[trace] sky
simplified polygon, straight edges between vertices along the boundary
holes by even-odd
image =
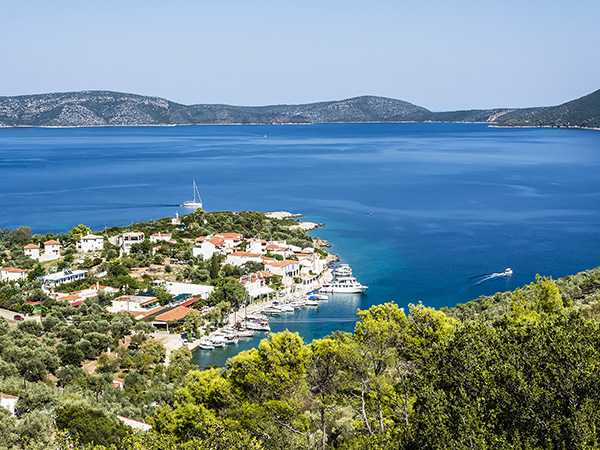
[[[371,95],[401,99],[435,111],[505,107],[553,106],[600,89],[600,58],[596,57],[600,34],[600,1],[596,0],[425,0],[315,1],[183,0],[165,1],[143,0],[63,1],[31,0],[5,2],[0,19],[0,96],[88,90],[108,90],[161,97],[183,104],[215,103],[241,105],[299,104]]]

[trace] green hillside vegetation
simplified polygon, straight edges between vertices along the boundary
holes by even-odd
[[[580,98],[555,107],[523,109],[508,113],[500,117],[497,121],[497,126],[527,126],[540,127],[540,126],[563,127],[600,128],[600,89],[590,94]]]
[[[0,320],[0,392],[19,396],[20,420],[13,419],[0,409],[0,440],[6,448],[68,448],[163,449],[383,449],[459,448],[545,449],[550,448],[589,449],[598,448],[600,420],[600,322],[600,267],[555,281],[545,277],[512,292],[501,293],[442,310],[412,304],[407,315],[393,302],[359,311],[354,334],[338,332],[306,345],[297,334],[288,331],[270,335],[255,349],[245,351],[230,359],[225,368],[194,369],[189,363],[191,355],[185,347],[172,355],[170,366],[163,366],[164,348],[148,337],[147,323],[135,324],[126,314],[106,315],[99,301],[88,300],[77,309],[64,304],[49,305],[41,325],[28,321],[11,330],[5,320]],[[152,423],[153,431],[140,436],[115,419],[115,413]],[[98,358],[93,375],[80,368],[85,358]],[[124,389],[113,388],[110,381],[117,375],[125,379]],[[138,349],[132,351],[119,344],[130,339]],[[117,350],[110,355],[100,353],[107,343]],[[52,410],[54,422],[46,416]]]

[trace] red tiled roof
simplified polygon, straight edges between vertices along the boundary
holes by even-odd
[[[55,240],[49,240],[44,243],[44,245],[60,245],[60,242],[59,242]]]
[[[28,244],[28,245],[23,248],[25,249],[40,249],[40,246],[35,244]]]
[[[239,240],[243,239],[243,235],[238,233],[220,233],[216,235],[216,237],[220,237],[224,239],[230,239]]]
[[[6,394],[0,394],[0,397],[7,399],[18,399],[19,397],[14,396]]]
[[[169,237],[170,239],[171,234],[163,233],[158,232],[160,233],[155,233],[150,236],[155,237]]]
[[[288,260],[283,260],[285,261],[280,261],[272,262],[268,263],[269,266],[280,267],[284,267],[288,265],[294,264],[298,264],[298,261]]]
[[[185,316],[190,310],[189,308],[178,306],[178,307],[159,315],[155,317],[155,320],[167,322],[180,320],[184,318]]]
[[[200,298],[191,298],[181,303],[180,306],[187,307],[200,300]]]
[[[11,273],[23,273],[26,271],[24,270],[19,269],[12,267],[7,267],[0,270]]]
[[[209,242],[217,247],[220,247],[224,245],[225,244],[223,239],[220,237],[215,236],[207,241]]]
[[[259,254],[251,253],[243,251],[238,251],[230,254],[230,256],[244,256],[257,257],[262,256]]]
[[[79,306],[84,303],[84,300],[76,300],[78,301],[74,301],[70,303],[70,306],[75,307]]]

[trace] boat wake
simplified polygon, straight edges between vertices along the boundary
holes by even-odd
[[[474,285],[476,286],[488,281],[495,279],[511,276],[513,273],[512,269],[508,268],[504,272],[492,273],[484,274],[471,277],[470,276],[470,280],[474,281]]]

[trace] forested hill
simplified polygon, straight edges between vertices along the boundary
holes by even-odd
[[[600,90],[579,99],[558,106],[519,109],[499,108],[494,109],[435,112],[404,101],[382,97],[364,96],[343,100],[296,105],[240,106],[213,104],[183,105],[160,98],[106,91],[89,91],[32,95],[11,97],[0,97],[0,127],[77,127],[211,124],[359,123],[376,122],[484,122],[504,126],[566,126],[600,128]]]
[[[0,126],[10,127],[29,126],[63,126],[67,127],[92,126],[182,125],[189,124],[237,124],[371,122],[420,121],[428,119],[431,113],[426,109],[403,101],[379,97],[365,96],[345,100],[299,105],[281,105],[257,107],[222,105],[182,105],[160,98],[105,91],[86,91],[82,92],[48,94],[0,98]]]
[[[571,127],[600,128],[600,89],[590,94],[580,98],[555,107],[537,108],[530,108],[511,111],[498,117],[497,121],[497,125],[504,126],[530,126],[537,127],[541,126],[562,127]]]

